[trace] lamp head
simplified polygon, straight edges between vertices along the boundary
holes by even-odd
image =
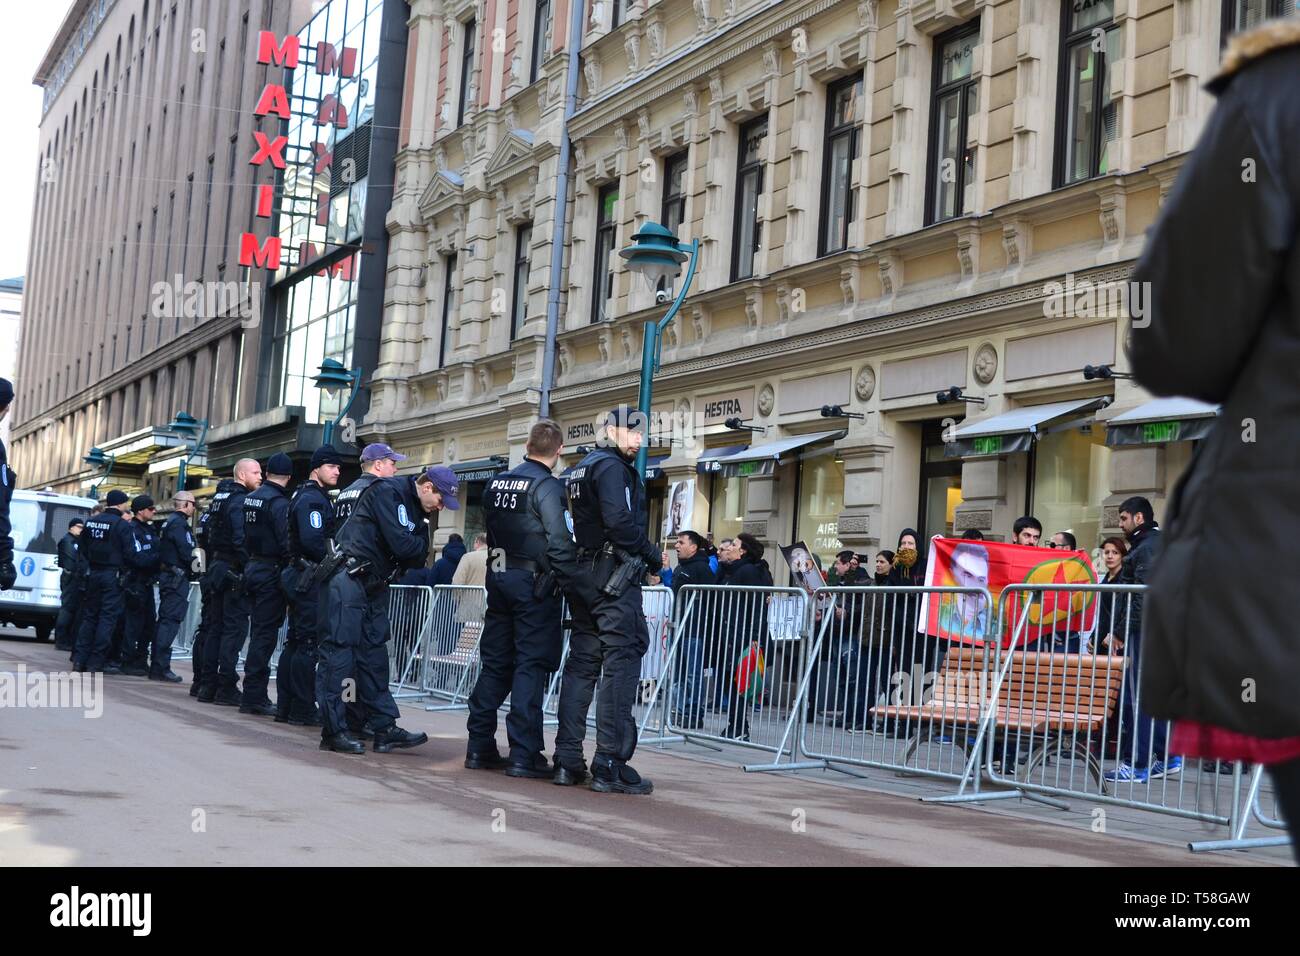
[[[657,289],[660,279],[671,280],[681,273],[682,265],[689,256],[681,250],[673,232],[662,225],[654,222],[647,222],[633,237],[633,244],[619,252],[620,257],[626,260],[628,269],[641,276],[651,290]]]
[[[318,373],[313,380],[316,386],[325,391],[327,395],[334,397],[343,389],[351,386],[354,376],[339,362],[332,358],[325,358],[319,367]]]

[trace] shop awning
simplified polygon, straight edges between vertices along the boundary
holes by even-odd
[[[663,478],[662,462],[666,460],[669,456],[666,455],[648,458],[647,463],[645,480],[649,481]]]
[[[702,474],[717,472],[722,468],[719,463],[720,459],[748,450],[748,445],[742,444],[740,445],[708,449],[702,453],[697,461],[696,469],[697,473]]]
[[[503,456],[455,463],[449,465],[457,475],[459,482],[475,482],[486,481],[508,467],[508,460]]]
[[[1169,442],[1198,440],[1207,437],[1215,422],[1220,407],[1189,398],[1176,397],[1156,399],[1108,419],[1106,444],[1110,446],[1126,446],[1163,444]]]
[[[740,452],[714,459],[718,470],[723,477],[769,475],[773,473],[778,462],[792,453],[809,446],[833,441],[843,437],[847,432],[840,430],[831,432],[822,432],[793,436],[762,445],[752,446]]]
[[[1036,436],[1056,424],[1080,418],[1106,404],[1108,398],[1094,398],[1021,407],[989,418],[956,426],[953,433],[953,440],[946,443],[945,456],[960,458],[997,455],[1030,450]]]

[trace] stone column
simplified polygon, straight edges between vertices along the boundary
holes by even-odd
[[[884,527],[885,477],[893,450],[893,444],[878,437],[854,445],[838,446],[843,459],[845,476],[844,508],[838,519],[838,536],[844,547],[863,553],[880,547],[882,531]]]

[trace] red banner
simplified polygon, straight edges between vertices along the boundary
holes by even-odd
[[[1008,585],[1019,584],[1039,585],[1096,583],[1096,576],[1086,552],[1057,550],[991,541],[936,537],[930,541],[926,586],[987,588],[992,599],[991,607],[982,594],[928,595],[922,605],[921,620],[926,634],[969,644],[978,644],[991,637],[996,626],[998,598]],[[1008,600],[1002,636],[1003,646],[1009,646],[1014,627],[1028,607],[1028,620],[1016,644],[1023,645],[1052,633],[1090,634],[1096,623],[1096,592],[1044,591],[1014,592]]]

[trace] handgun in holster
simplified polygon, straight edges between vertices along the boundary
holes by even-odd
[[[244,580],[243,575],[237,572],[231,568],[227,567],[223,577],[223,581],[232,592],[238,593],[242,591]]]
[[[647,563],[642,559],[607,543],[597,556],[594,568],[595,579],[601,592],[607,596],[615,598],[620,596],[632,585],[643,580]],[[604,571],[608,566],[609,572]]]
[[[324,584],[348,559],[347,553],[337,548],[331,544],[329,552],[315,567],[310,579],[311,585]]]
[[[535,574],[533,582],[533,597],[537,600],[544,600],[558,596],[560,592],[558,581],[553,571],[548,569]]]
[[[298,571],[294,581],[293,592],[299,594],[307,592],[315,582],[315,575],[318,565],[303,556],[298,556],[292,565]]]

